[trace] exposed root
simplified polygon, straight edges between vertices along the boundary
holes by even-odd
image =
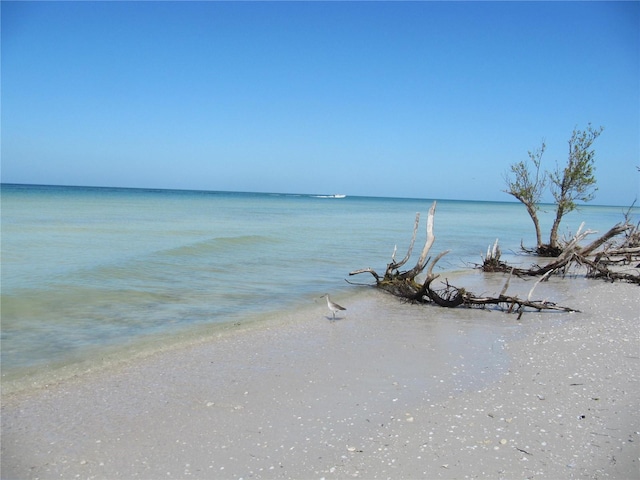
[[[519,319],[527,308],[538,310],[552,310],[568,312],[577,310],[567,307],[559,306],[551,302],[530,299],[537,284],[530,291],[527,299],[506,295],[510,276],[498,297],[485,297],[477,296],[467,290],[451,285],[446,281],[441,288],[434,288],[433,283],[440,276],[433,273],[433,269],[436,264],[448,251],[442,252],[432,260],[427,256],[435,240],[433,229],[436,201],[430,208],[427,223],[427,237],[419,259],[412,269],[403,272],[399,269],[409,260],[415,242],[419,221],[419,214],[416,215],[412,239],[407,255],[399,262],[395,261],[395,248],[392,257],[392,261],[388,264],[384,275],[380,275],[370,267],[350,272],[350,276],[369,272],[375,279],[375,286],[403,299],[415,303],[432,303],[439,306],[448,308],[461,307],[481,307],[494,306],[510,313],[517,313]],[[501,262],[498,240],[492,248],[488,249],[486,262],[492,262],[497,271],[503,271],[508,266]],[[426,279],[422,282],[418,282],[415,278],[426,269]],[[544,272],[545,277],[553,271],[555,267]],[[510,272],[514,273],[514,268],[509,266]]]
[[[560,250],[560,254],[553,260],[543,266],[534,265],[530,268],[526,269],[511,266],[500,260],[501,251],[497,245],[489,249],[487,255],[480,267],[484,272],[508,272],[517,276],[543,276],[554,273],[566,273],[570,267],[574,265],[587,267],[587,278],[603,278],[611,281],[620,280],[640,284],[640,233],[637,226],[632,225],[627,221],[616,225],[603,235],[582,248],[579,243],[588,235],[595,233],[590,231],[582,232],[582,226],[571,240]],[[631,266],[624,271],[620,267],[626,265]]]

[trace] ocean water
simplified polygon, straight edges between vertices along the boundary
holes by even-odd
[[[334,198],[330,196],[12,185],[4,184],[1,189],[2,264],[1,279],[1,356],[3,377],[10,378],[32,371],[41,371],[99,356],[106,348],[133,348],[150,338],[169,338],[205,327],[228,326],[308,305],[327,291],[334,296],[356,294],[360,289],[345,282],[350,271],[370,266],[382,273],[396,244],[398,259],[403,257],[410,242],[416,211],[423,215],[414,253],[417,257],[424,242],[426,216],[433,199],[406,199],[359,197]],[[449,201],[438,201],[434,229],[436,237],[433,254],[449,248],[452,252],[439,263],[439,270],[453,271],[469,269],[498,237],[503,250],[514,262],[521,242],[531,246],[535,240],[531,221],[520,203]],[[564,218],[561,232],[570,235],[585,221],[587,228],[603,232],[622,220],[626,207],[586,206]],[[547,206],[541,212],[542,229],[547,235],[553,219],[553,207]],[[372,278],[363,274],[350,280],[367,283]],[[638,222],[638,209],[633,210],[633,221]]]

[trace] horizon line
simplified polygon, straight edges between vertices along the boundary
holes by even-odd
[[[287,196],[324,196],[322,197],[337,195],[338,193],[312,193],[260,191],[209,190],[198,188],[141,187],[98,185],[49,184],[39,183],[21,183],[0,181],[0,188],[4,186],[41,187],[68,188],[112,189],[129,190],[136,190],[176,192],[213,193],[278,195]],[[429,201],[464,202],[493,203],[519,204],[522,203],[518,201],[502,200],[479,200],[447,198],[419,197],[408,197],[365,195],[355,195],[340,193],[348,198],[366,198]],[[634,202],[630,205],[602,204],[588,203],[577,204],[577,208],[588,206],[616,207],[638,209]],[[539,202],[540,206],[557,205],[553,202]]]

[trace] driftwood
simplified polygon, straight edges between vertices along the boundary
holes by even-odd
[[[445,281],[440,288],[433,287],[434,281],[440,276],[433,273],[433,269],[439,260],[450,251],[443,251],[432,260],[428,255],[435,241],[433,230],[436,202],[433,202],[428,214],[426,225],[426,240],[418,260],[413,268],[406,270],[400,270],[409,260],[413,251],[420,221],[420,213],[416,214],[412,238],[406,256],[401,260],[396,262],[395,255],[398,248],[394,248],[390,263],[386,267],[385,273],[381,275],[371,268],[364,268],[349,273],[350,276],[366,273],[371,274],[375,280],[375,286],[394,295],[415,303],[432,303],[436,305],[449,308],[458,307],[483,307],[494,306],[510,313],[518,313],[520,319],[526,308],[538,310],[554,310],[568,312],[577,311],[571,308],[560,306],[545,300],[532,300],[533,291],[539,282],[534,285],[526,299],[506,294],[511,276],[507,280],[500,294],[496,297],[477,296],[463,288],[456,287]],[[420,281],[416,278],[426,270],[426,275],[425,279]],[[494,249],[494,255],[498,247],[496,242]]]
[[[570,267],[575,265],[585,267],[587,278],[603,278],[611,281],[620,280],[640,284],[640,233],[637,226],[631,224],[627,221],[617,224],[603,235],[585,246],[580,246],[580,242],[595,232],[589,231],[582,231],[584,224],[580,226],[575,236],[565,244],[560,255],[556,258],[543,266],[534,265],[528,269],[513,267],[500,260],[501,253],[497,240],[493,247],[488,249],[486,258],[483,259],[482,269],[487,272],[509,272],[518,276],[541,276],[553,273],[566,273]],[[618,238],[623,235],[622,241]]]

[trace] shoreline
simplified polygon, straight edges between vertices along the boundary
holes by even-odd
[[[114,372],[129,364],[142,361],[149,357],[166,354],[172,351],[189,348],[204,343],[217,341],[223,337],[238,335],[254,330],[276,328],[290,322],[301,313],[305,318],[315,314],[321,302],[312,297],[310,301],[289,305],[284,310],[248,313],[243,319],[188,326],[177,332],[166,332],[137,337],[132,340],[126,345],[96,345],[92,350],[52,363],[22,367],[13,367],[7,372],[3,367],[2,376],[3,394],[11,396],[18,395],[30,395],[47,388],[72,380],[105,372]]]
[[[640,446],[640,379],[639,298],[637,286],[567,279],[541,285],[535,293],[579,308],[583,313],[565,314],[527,312],[519,323],[515,316],[497,312],[406,305],[388,295],[373,290],[351,298],[345,315],[330,323],[323,303],[272,324],[160,352],[99,372],[70,379],[39,390],[2,397],[2,478],[51,478],[55,476],[97,478],[376,478],[638,478]]]
[[[270,310],[262,312],[251,312],[239,319],[189,326],[177,332],[166,332],[137,337],[125,345],[96,345],[91,349],[58,361],[30,366],[7,368],[2,364],[1,375],[2,391],[5,396],[28,395],[67,381],[102,372],[114,372],[124,365],[140,361],[148,357],[190,347],[196,345],[217,340],[224,336],[242,334],[255,329],[276,328],[299,321],[300,318],[316,319],[319,315],[318,308],[324,305],[326,301],[317,294],[301,298],[280,310]],[[376,290],[369,287],[352,285],[350,290],[342,290],[337,297],[343,302],[356,301],[360,298]],[[449,279],[477,277],[479,271],[459,270],[442,272]]]

